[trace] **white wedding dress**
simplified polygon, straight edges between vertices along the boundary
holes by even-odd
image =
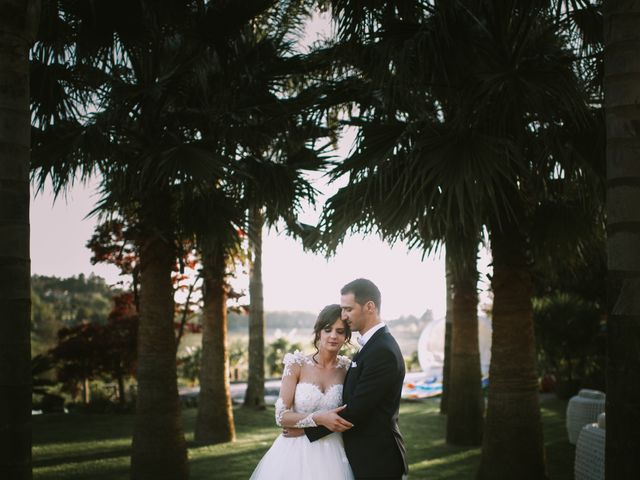
[[[289,438],[279,435],[269,450],[262,459],[251,476],[249,480],[329,480],[353,480],[354,478],[345,453],[341,433],[333,433],[311,443],[305,435]],[[311,413],[321,410],[329,410],[342,405],[342,384],[331,385],[324,393],[315,383],[301,382],[296,385],[294,402],[292,410],[299,413]]]

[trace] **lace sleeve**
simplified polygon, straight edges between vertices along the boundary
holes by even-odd
[[[287,413],[294,411],[286,406],[282,398],[278,398],[275,404],[275,419],[276,423],[279,427],[283,427],[283,416]],[[313,418],[313,415],[319,412],[314,412],[308,415],[304,418],[300,420],[295,423],[294,427],[301,428],[316,427],[317,425]]]
[[[319,412],[313,412],[304,418],[295,423],[295,427],[297,428],[301,428],[316,427],[317,425],[313,418],[313,415]]]
[[[296,349],[293,353],[287,353],[284,357],[283,362],[284,366],[283,373],[283,377],[291,376],[294,372],[293,371],[295,365],[301,366],[309,361],[303,353]]]
[[[280,392],[275,404],[275,421],[277,425],[282,427],[283,417],[286,413],[293,412],[292,408],[295,394],[295,387],[297,383],[301,366],[304,362],[304,356],[301,352],[297,351],[285,354],[283,361],[284,367]]]
[[[280,397],[276,400],[275,407],[275,421],[278,426],[282,427],[282,418],[284,414],[291,411],[291,409],[287,407],[284,403],[284,401]]]

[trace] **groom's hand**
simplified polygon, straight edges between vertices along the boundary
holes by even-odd
[[[304,435],[304,429],[300,428],[287,427],[282,429],[282,435],[285,437],[289,438],[296,437]]]
[[[346,408],[346,405],[344,405],[325,412],[319,412],[313,415],[313,418],[317,425],[321,425],[333,432],[343,432],[353,427],[353,424],[347,420],[341,417],[338,413]]]

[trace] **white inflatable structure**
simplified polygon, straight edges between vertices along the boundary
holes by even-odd
[[[423,330],[418,341],[418,358],[421,368],[427,375],[441,379],[442,375],[444,360],[444,349],[446,322],[444,318],[431,320]],[[491,340],[492,330],[491,323],[487,317],[482,316],[478,318],[481,371],[484,379],[488,376],[491,353]]]

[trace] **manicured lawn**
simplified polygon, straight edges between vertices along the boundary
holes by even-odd
[[[133,415],[61,414],[34,417],[34,448],[33,453],[35,480],[100,479],[128,480],[128,472]],[[450,479],[460,480],[473,479],[481,450],[446,446],[444,442],[445,418],[439,415],[437,400],[403,402],[400,416],[401,426],[408,448],[411,480],[425,479],[429,480]],[[257,463],[279,432],[273,422],[273,408],[263,412],[249,412],[237,407],[235,411],[237,438],[235,443],[204,447],[193,445],[193,431],[196,409],[188,409],[184,411],[191,469],[191,480],[234,480],[247,479]],[[555,480],[573,479],[572,469],[574,448],[567,440],[564,416],[566,403],[552,398],[542,402],[550,479]]]

